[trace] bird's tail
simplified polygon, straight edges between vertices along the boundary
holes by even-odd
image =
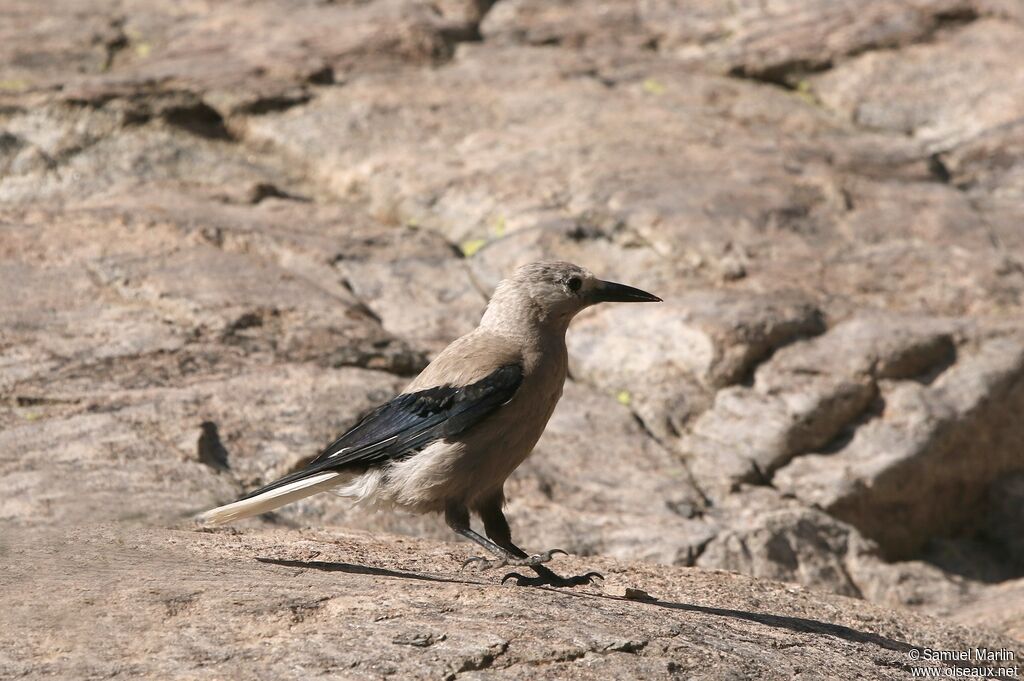
[[[213,509],[199,515],[197,520],[206,524],[219,525],[268,512],[290,503],[327,490],[343,482],[345,478],[340,472],[328,471],[288,482],[280,480],[237,501]]]

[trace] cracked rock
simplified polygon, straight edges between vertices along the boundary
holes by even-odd
[[[1019,337],[1007,336],[986,340],[929,384],[908,381],[882,385],[883,413],[859,426],[848,444],[833,453],[800,455],[775,475],[775,485],[853,525],[878,542],[889,557],[911,557],[928,537],[954,534],[980,512],[987,489],[994,480],[1022,467],[1018,413],[1024,406],[1024,345]]]

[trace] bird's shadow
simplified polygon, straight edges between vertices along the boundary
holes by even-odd
[[[857,643],[874,645],[884,649],[904,654],[906,661],[899,665],[910,674],[915,660],[919,660],[925,649],[916,645],[846,626],[807,618],[780,615],[667,601],[655,598],[645,599],[629,599],[621,596],[551,589],[545,589],[573,597],[612,600],[668,609],[692,612],[752,622],[777,629],[783,629],[797,633],[829,636]],[[955,660],[942,660],[946,666],[965,669],[984,668],[984,664]],[[910,651],[916,651],[917,657],[910,655]]]
[[[366,575],[444,583],[452,583],[476,585],[482,585],[486,582],[442,577],[354,564],[341,562],[307,561],[280,559],[257,557],[256,561],[267,564],[304,569],[311,569],[329,572],[340,572],[350,574]]]
[[[777,629],[785,629],[797,633],[830,636],[856,643],[869,644],[903,654],[906,661],[899,665],[910,674],[915,661],[921,659],[926,648],[876,634],[862,631],[846,626],[812,619],[690,604],[664,601],[658,599],[644,600],[636,600],[605,594],[572,593],[562,591],[568,595],[633,602],[663,608],[693,612],[753,622]],[[985,664],[953,659],[941,661],[944,665],[961,669],[972,669],[985,668]],[[910,651],[916,651],[917,657],[912,656]]]
[[[655,598],[639,600],[612,595],[547,587],[539,587],[545,592],[570,597],[609,600],[641,606],[691,612],[751,622],[778,629],[783,629],[802,634],[825,635],[857,643],[870,644],[889,650],[906,654],[913,650],[922,651],[920,647],[873,633],[861,631],[847,626],[805,618],[660,600]],[[266,558],[258,557],[257,562],[295,568],[405,579],[443,583],[456,583],[485,586],[491,582],[442,577],[341,562],[307,561]]]
[[[667,601],[657,599],[637,600],[604,594],[569,593],[573,596],[599,598],[682,611],[692,612],[747,621],[778,629],[784,629],[798,633],[807,634],[827,635],[857,643],[868,643],[890,650],[903,653],[919,648],[911,644],[868,632],[864,632],[842,625],[806,618],[780,615]]]

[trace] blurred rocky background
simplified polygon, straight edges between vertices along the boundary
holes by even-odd
[[[395,393],[446,343],[474,326],[495,283],[519,264],[542,258],[566,259],[664,297],[659,306],[609,307],[583,314],[570,332],[571,381],[538,450],[508,484],[510,521],[526,547],[733,571],[914,610],[1024,638],[1024,5],[1013,0],[738,0],[734,2],[577,0],[189,0],[76,0],[59,4],[2,0],[0,18],[0,520],[25,529],[105,520],[150,527],[188,527],[190,516],[300,465],[369,408]],[[440,519],[366,515],[325,494],[248,524],[252,528],[341,526],[451,539]]]

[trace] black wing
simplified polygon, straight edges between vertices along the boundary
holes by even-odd
[[[325,449],[302,470],[288,475],[242,497],[246,499],[284,485],[324,471],[366,466],[407,457],[437,440],[457,435],[471,427],[513,397],[523,378],[520,365],[510,364],[501,367],[479,381],[462,387],[441,386],[399,396],[376,409]]]

